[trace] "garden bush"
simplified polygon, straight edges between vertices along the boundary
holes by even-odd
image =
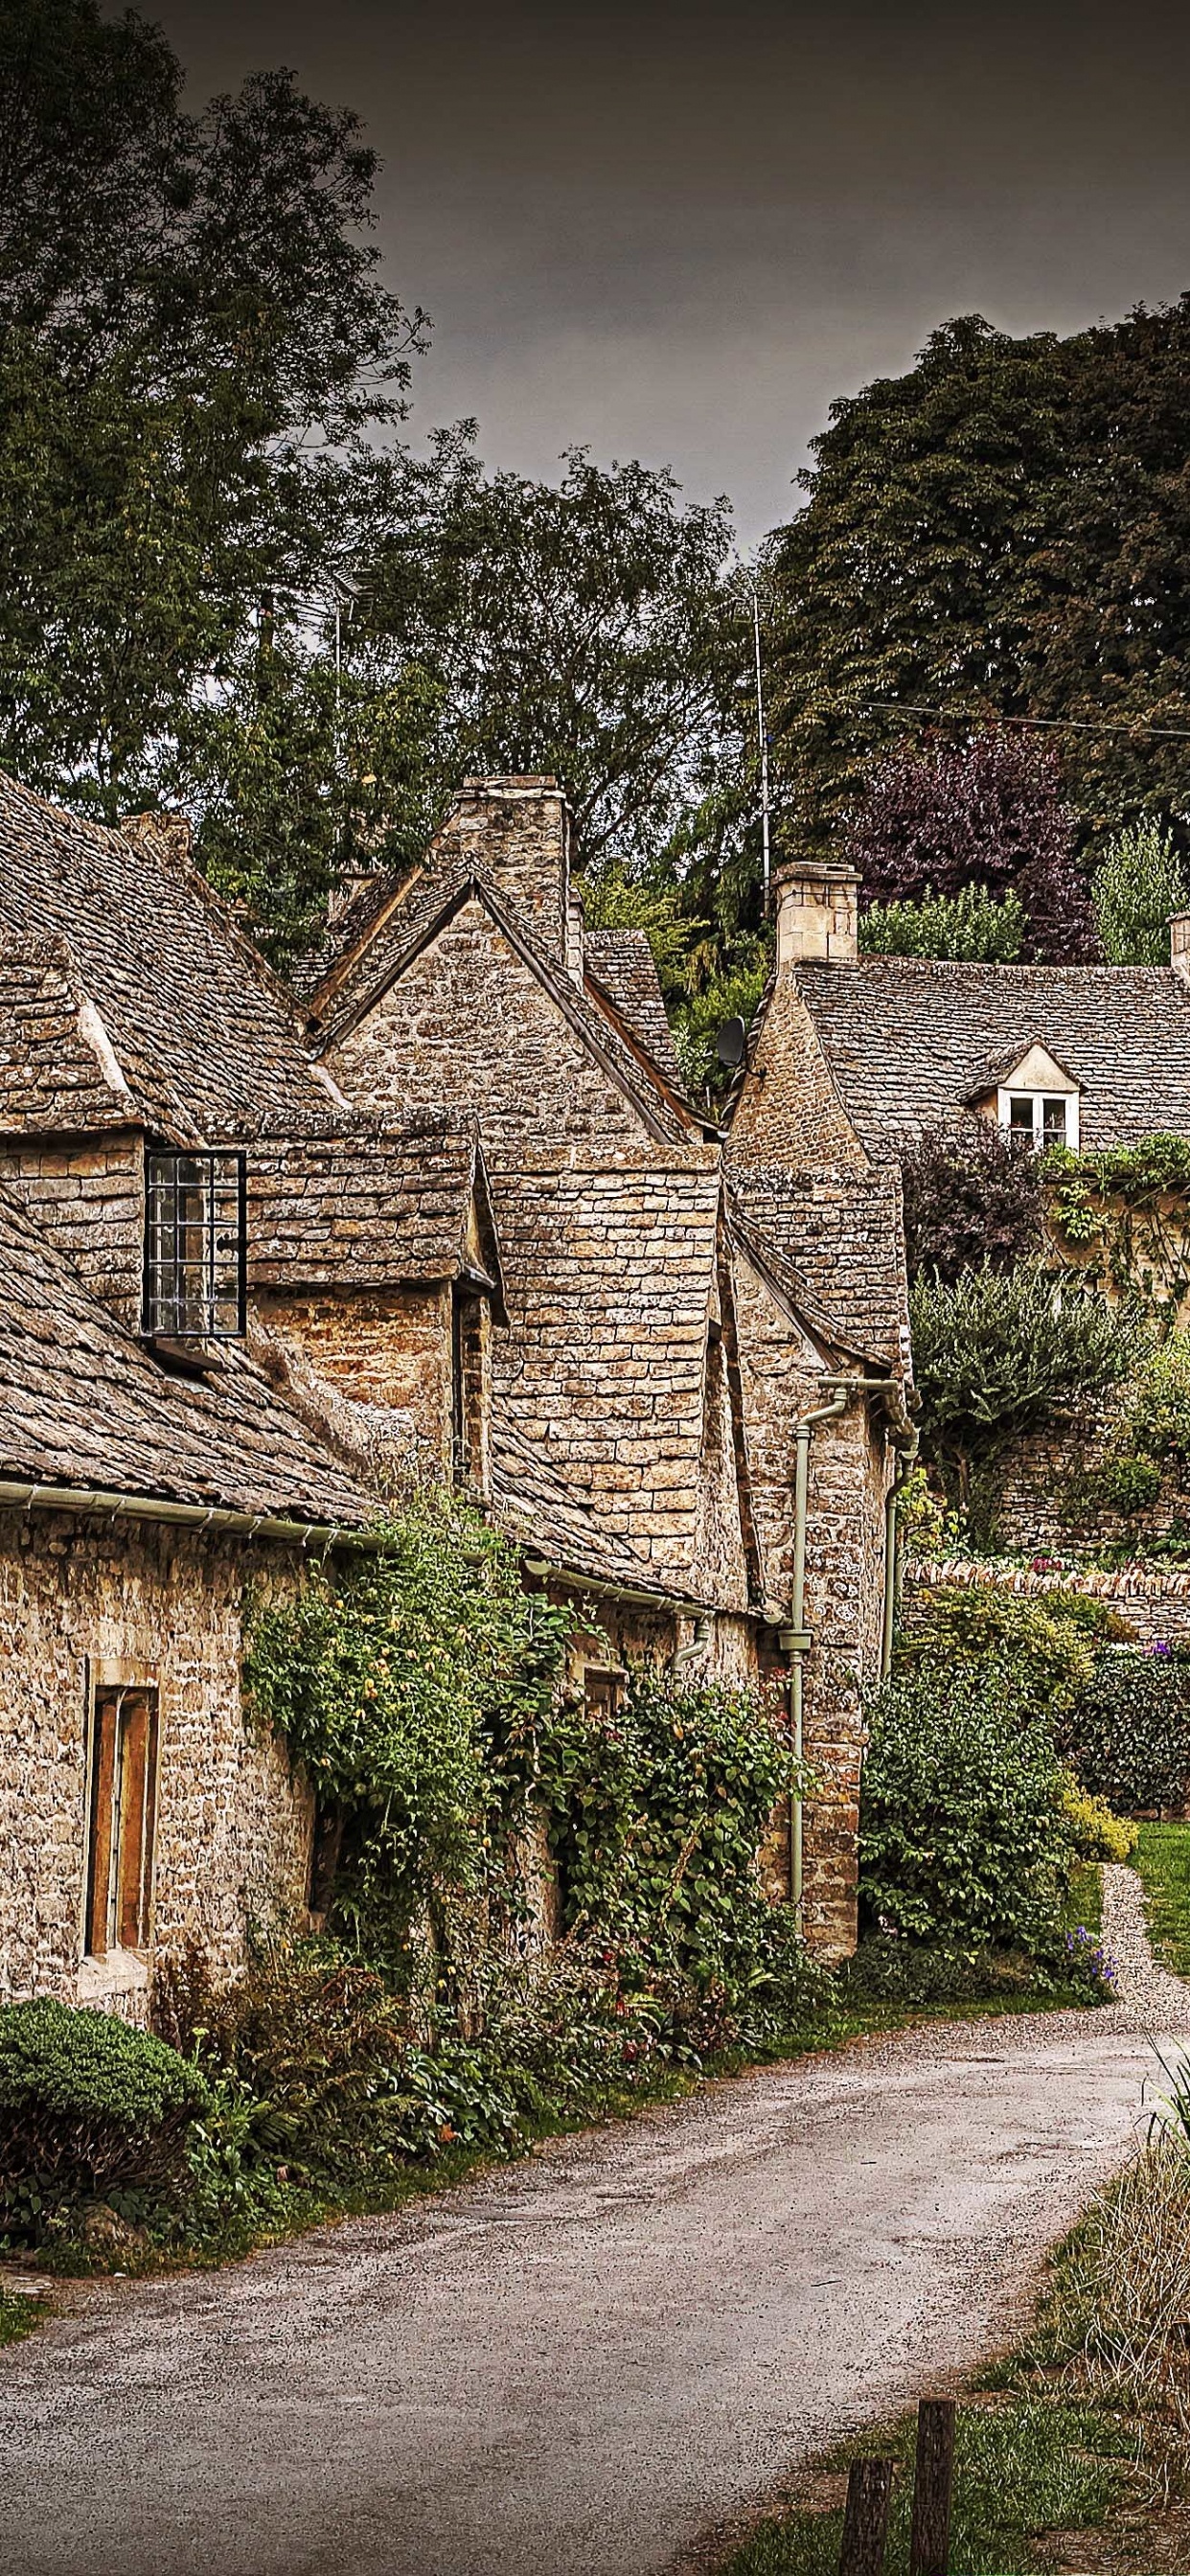
[[[987,1260],[979,1270],[968,1270],[952,1283],[922,1275],[910,1291],[915,1378],[921,1398],[921,1431],[924,1450],[957,1484],[960,1501],[966,1501],[974,1461],[991,1458],[1013,1438],[1061,1417],[1075,1404],[1125,1377],[1135,1355],[1138,1325],[1130,1311],[1112,1305],[1100,1291],[1028,1266],[1000,1275]]]
[[[208,2088],[199,2070],[161,2040],[110,2016],[45,1998],[0,2007],[0,2234],[38,2241],[51,2221],[89,2201],[128,2197],[151,2202],[177,2190],[185,2170],[187,2135],[191,2121],[208,2106]]]
[[[926,1274],[952,1284],[966,1271],[986,1264],[998,1274],[1038,1257],[1044,1245],[1044,1195],[1038,1155],[996,1123],[972,1117],[963,1123],[926,1130],[906,1152],[902,1165],[907,1260],[911,1280]]]
[[[1062,1775],[1049,1727],[1023,1697],[1017,1675],[991,1657],[947,1664],[924,1662],[886,1684],[873,1702],[862,1784],[859,1846],[861,1911],[866,1926],[970,1956],[990,1948],[1029,1950],[1052,1935],[1070,1853],[1061,1815]]]
[[[968,883],[953,894],[936,894],[929,884],[920,899],[871,905],[859,921],[859,946],[862,954],[919,956],[968,962],[1011,963],[1019,961],[1027,925],[1024,909],[1013,889],[999,898],[979,883]]]
[[[1135,1462],[1172,1460],[1183,1463],[1190,1458],[1190,1336],[1181,1331],[1174,1331],[1146,1351],[1129,1387],[1124,1410],[1124,1418]]]
[[[902,1629],[897,1642],[897,1670],[910,1672],[921,1665],[993,1659],[1010,1669],[1014,1694],[1036,1715],[1055,1715],[1072,1707],[1090,1685],[1105,1644],[1132,1636],[1127,1621],[1103,1600],[1071,1590],[1056,1590],[1030,1597],[993,1585],[940,1585],[920,1594],[913,1624]]]
[[[311,2171],[338,2167],[346,2157],[390,2153],[401,2123],[398,2072],[410,2042],[409,2010],[373,1969],[336,1954],[335,1944],[273,1939],[257,1945],[244,1977],[218,1984],[203,1954],[192,1950],[154,1979],[154,2029],[198,2063],[214,2087],[232,2080],[221,2100],[225,2113],[230,2101],[248,2114],[235,2124],[242,2154],[284,2159]]]
[[[1085,1861],[1126,1863],[1137,1846],[1138,1828],[1133,1822],[1115,1814],[1106,1799],[1088,1793],[1070,1774],[1063,1786],[1061,1800],[1063,1817],[1071,1849],[1078,1858]]]
[[[1084,1789],[1127,1814],[1182,1811],[1190,1785],[1190,1673],[1182,1653],[1132,1651],[1110,1652],[1101,1657],[1087,1689],[1059,1721],[1058,1742]]]

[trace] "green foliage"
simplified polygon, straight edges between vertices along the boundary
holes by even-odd
[[[1128,1651],[1104,1654],[1085,1692],[1059,1722],[1058,1742],[1083,1788],[1125,1814],[1182,1809],[1190,1789],[1190,1674],[1180,1653]]]
[[[1102,1647],[1132,1634],[1121,1615],[1100,1598],[1071,1590],[1053,1590],[1032,1597],[992,1585],[938,1585],[921,1594],[913,1626],[903,1629],[897,1641],[897,1672],[912,1673],[920,1667],[973,1661],[1001,1666],[1012,1671],[1015,1691],[1035,1713],[1052,1715],[1072,1709],[1092,1682]]]
[[[732,1079],[731,1069],[720,1065],[716,1053],[717,1032],[730,1019],[740,1017],[749,1028],[759,1004],[769,969],[768,950],[757,940],[751,959],[725,975],[714,976],[678,1008],[673,1019],[674,1042],[684,1080],[690,1093],[725,1091]]]
[[[859,941],[862,954],[911,956],[988,963],[1018,962],[1026,925],[1024,908],[1014,890],[999,899],[982,886],[972,883],[953,895],[937,895],[929,887],[921,900],[873,904],[860,918]]]
[[[1137,1845],[1138,1828],[1131,1821],[1115,1815],[1106,1800],[1087,1793],[1071,1775],[1062,1787],[1062,1814],[1071,1848],[1081,1861],[1126,1863],[1131,1857]]]
[[[1120,1454],[1108,1456],[1090,1479],[1092,1494],[1125,1517],[1141,1514],[1150,1509],[1159,1496],[1162,1483],[1161,1469],[1153,1459]],[[1076,1511],[1083,1498],[1079,1495],[1076,1499]]]
[[[1013,1270],[1039,1256],[1044,1243],[1044,1197],[1038,1156],[991,1120],[971,1118],[957,1125],[922,1130],[901,1159],[907,1259],[911,1281],[926,1274],[950,1283],[986,1262],[995,1271]]]
[[[1184,910],[1190,901],[1183,866],[1170,829],[1152,816],[1144,816],[1110,840],[1092,882],[1092,901],[1104,955],[1113,965],[1169,965],[1169,915]]]
[[[685,963],[692,936],[704,925],[690,922],[681,912],[678,886],[631,875],[622,861],[616,860],[585,872],[581,887],[585,924],[592,929],[644,929],[664,992],[671,994],[685,990]]]
[[[911,1289],[910,1306],[915,1376],[921,1399],[921,1432],[926,1454],[957,1476],[964,1501],[973,1460],[990,1457],[1013,1437],[1040,1428],[1126,1375],[1136,1340],[1133,1319],[1075,1280],[1026,1266],[1000,1276],[987,1261],[950,1282],[920,1276]]]
[[[549,1710],[567,1636],[567,1619],[521,1585],[515,1551],[475,1508],[445,1489],[413,1498],[388,1527],[386,1548],[338,1573],[312,1576],[294,1603],[256,1602],[245,1672],[256,1708],[304,1764],[325,1807],[338,1810],[346,1825],[335,1913],[368,1947],[399,1958],[415,1911],[429,1899],[478,1888],[488,1867],[504,1794],[518,1805],[537,1728]]]
[[[1122,1294],[1134,1298],[1158,1325],[1167,1329],[1190,1292],[1190,1142],[1175,1134],[1154,1134],[1135,1147],[1108,1148],[1076,1154],[1063,1147],[1052,1147],[1042,1158],[1042,1171],[1048,1190],[1050,1219],[1056,1233],[1077,1254],[1091,1256],[1107,1282]]]
[[[113,2017],[45,1999],[0,2007],[0,2232],[38,2239],[60,2209],[124,2189],[161,2196],[180,2176],[189,2121],[206,2105],[207,2089],[197,2070],[159,2040]]]
[[[1182,387],[1190,338],[1190,301],[1061,337],[1045,332],[1014,339],[977,316],[961,316],[933,332],[913,368],[836,402],[805,481],[805,505],[773,541],[768,587],[775,763],[790,838],[800,847],[829,848],[881,741],[903,739],[907,706],[935,707],[953,718],[1031,716],[1089,726],[1061,735],[1065,783],[1078,804],[1110,828],[1145,810],[1182,813],[1190,800],[1190,743],[1148,731],[1155,707],[1168,727],[1190,730],[1190,576],[1174,494],[1183,470]],[[1138,575],[1152,610],[1138,615]]]
[[[1148,1348],[1128,1387],[1124,1419],[1137,1460],[1172,1460],[1183,1464],[1190,1459],[1190,1335],[1174,1330],[1165,1341]]]
[[[685,1688],[640,1669],[614,1719],[597,1719],[564,1703],[540,1740],[538,1794],[543,1800],[563,1895],[565,1929],[605,1935],[630,1986],[650,1978],[690,1983],[703,2008],[702,2039],[713,2025],[717,2044],[739,2037],[744,2021],[775,2020],[787,2006],[788,1989],[807,1977],[785,1917],[761,1893],[756,1858],[776,1804],[794,1771],[785,1718],[752,1691],[715,1686]]]
[[[871,1738],[863,1775],[860,1827],[860,1900],[865,1922],[900,1936],[968,1953],[994,1948],[1030,1950],[1052,1936],[1068,1852],[1060,1811],[1062,1776],[1047,1721],[1027,1699],[1015,1666],[988,1659],[946,1663],[923,1661],[886,1684],[871,1707]]]
[[[12,0],[0,24],[0,90],[5,102],[5,183],[0,252],[0,738],[5,766],[110,818],[150,799],[213,690],[267,618],[324,580],[366,433],[399,413],[422,320],[408,320],[380,280],[377,249],[365,240],[375,163],[356,118],[305,98],[286,71],[256,75],[196,116],[182,107],[183,71],[160,31],[129,13],[109,24],[90,0]]]
[[[1139,1826],[1135,1863],[1144,1891],[1147,1926],[1156,1956],[1179,1976],[1190,1977],[1190,1824],[1184,1821],[1144,1822]]]

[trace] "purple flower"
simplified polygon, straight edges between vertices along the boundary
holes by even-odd
[[[1173,1650],[1168,1640],[1160,1639],[1151,1642],[1145,1651],[1151,1656],[1169,1656]]]

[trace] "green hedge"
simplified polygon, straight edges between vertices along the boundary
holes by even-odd
[[[1084,1789],[1127,1813],[1182,1810],[1190,1783],[1190,1669],[1182,1653],[1131,1651],[1112,1652],[1101,1656],[1089,1685],[1059,1723],[1058,1740]]]
[[[149,2197],[169,2191],[183,2175],[188,2127],[207,2105],[209,2090],[198,2071],[165,2043],[113,2016],[46,1999],[15,2003],[0,2009],[0,2234],[38,2237],[56,2212],[127,2189]]]
[[[886,1685],[873,1704],[862,1786],[859,1850],[861,1910],[867,1926],[913,1941],[934,1943],[969,1954],[990,1948],[1031,1948],[1053,1936],[1070,1854],[1061,1812],[1062,1773],[1048,1724],[1023,1699],[1017,1675],[998,1661],[981,1659],[947,1664],[924,1663]]]

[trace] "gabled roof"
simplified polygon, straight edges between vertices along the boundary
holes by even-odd
[[[803,963],[793,970],[799,993],[811,1013],[831,1074],[857,1132],[872,1151],[890,1152],[925,1127],[955,1117],[987,1078],[989,1065],[1019,1062],[1032,1043],[1040,1043],[1061,1062],[1081,1091],[1080,1135],[1083,1148],[1135,1142],[1155,1132],[1190,1132],[1190,995],[1172,968],[966,964],[910,958],[866,957],[853,964]]]
[[[585,930],[584,935],[584,961],[588,981],[602,988],[631,1034],[637,1037],[673,1087],[683,1087],[654,957],[645,930],[637,928]]]
[[[95,1007],[80,989],[65,943],[49,936],[27,941],[5,940],[0,947],[0,1133],[19,1136],[108,1129],[134,1124],[140,1115]]]
[[[261,1135],[248,1158],[249,1282],[255,1288],[287,1289],[315,1285],[345,1288],[452,1281],[473,1264],[467,1240],[472,1206],[477,1212],[482,1267],[502,1304],[500,1260],[487,1176],[473,1117],[426,1110],[380,1124],[359,1119],[295,1138]]]
[[[752,1242],[772,1261],[774,1254],[784,1254],[790,1301],[814,1331],[813,1316],[822,1317],[820,1329],[842,1352],[874,1361],[898,1375],[909,1373],[908,1289],[905,1268],[899,1166],[891,1160],[858,1172],[832,1167],[810,1170],[769,1163],[734,1168],[731,1177],[733,1227],[740,1232],[745,1251]]]
[[[756,1222],[747,1205],[747,1182],[754,1176],[745,1172],[743,1195],[734,1185],[728,1192],[730,1238],[769,1286],[791,1321],[801,1326],[825,1353],[833,1352],[866,1362],[875,1361],[883,1368],[889,1365],[887,1346],[878,1350],[871,1336],[859,1343],[848,1336],[855,1327],[855,1316],[849,1322],[815,1289],[806,1273],[772,1233]]]
[[[662,1143],[683,1144],[693,1126],[701,1133],[708,1122],[648,1058],[625,1042],[611,1019],[544,949],[523,906],[469,863],[434,868],[412,878],[389,912],[377,911],[375,936],[352,958],[342,981],[334,974],[310,996],[309,1007],[320,1053],[332,1050],[372,1011],[407,967],[469,901],[480,902],[613,1082],[629,1097],[650,1130]]]
[[[5,1285],[0,1307],[0,1478],[108,1492],[355,1528],[377,1517],[378,1505],[328,1449],[322,1448],[251,1362],[229,1348],[227,1362],[208,1383],[170,1375],[92,1298],[6,1190],[0,1188],[0,1267]]]
[[[0,955],[48,938],[65,946],[75,984],[99,1016],[139,1117],[182,1142],[231,1136],[266,1106],[296,1119],[327,1104],[325,1091],[312,1072],[294,1007],[276,979],[197,872],[181,859],[169,835],[138,827],[128,835],[74,816],[0,776]]]

